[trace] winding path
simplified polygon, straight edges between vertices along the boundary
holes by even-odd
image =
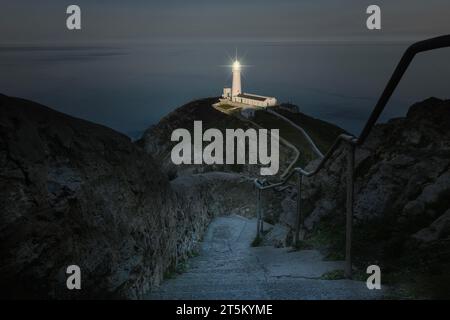
[[[287,122],[292,126],[301,132],[302,134],[311,146],[313,150],[316,154],[318,156],[321,158],[325,157],[324,156],[307,132],[301,127],[286,117],[280,114],[275,111],[268,109],[266,111],[271,114]]]
[[[330,271],[343,268],[343,262],[337,261],[324,261],[320,253],[314,250],[292,251],[286,248],[262,247],[250,247],[255,233],[255,220],[234,216],[215,218],[207,230],[199,256],[189,259],[186,272],[172,279],[167,280],[158,288],[153,290],[146,298],[151,299],[237,299],[241,300],[252,299],[374,299],[381,298],[382,292],[368,290],[364,282],[345,280],[325,280],[319,279],[323,274]]]

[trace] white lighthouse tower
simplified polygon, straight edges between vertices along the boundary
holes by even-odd
[[[241,80],[241,65],[239,61],[237,60],[233,63],[232,70],[233,75],[232,86],[232,97],[236,97],[242,93]]]
[[[247,108],[262,107],[262,108],[275,106],[277,105],[277,99],[273,97],[270,97],[247,93],[242,93],[241,80],[241,72],[242,66],[236,58],[232,66],[232,84],[231,88],[224,88],[222,96],[217,106],[221,105],[231,105],[235,107],[243,108]]]

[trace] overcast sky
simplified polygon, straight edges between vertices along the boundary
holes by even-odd
[[[149,1],[139,0],[130,1],[108,0],[77,0],[73,1],[53,0],[26,1],[21,0],[1,0],[0,11],[0,43],[58,42],[141,41],[192,39],[211,41],[248,39],[255,40],[371,40],[375,39],[390,40],[406,40],[450,33],[450,0],[444,0],[321,0],[153,0]],[[70,32],[65,29],[66,7],[71,4],[78,4],[82,10],[82,22],[83,30],[79,32]],[[382,9],[382,31],[369,32],[365,27],[366,15],[365,10],[369,4],[378,4]]]

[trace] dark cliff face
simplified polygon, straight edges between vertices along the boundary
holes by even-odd
[[[253,192],[251,182],[242,176],[233,174],[207,174],[170,181],[152,157],[122,134],[102,126],[71,117],[30,101],[0,95],[0,244],[0,298],[142,298],[153,287],[162,281],[163,276],[194,251],[213,215],[236,213],[250,215],[250,208],[244,206],[245,199]],[[81,268],[82,290],[69,291],[66,286],[67,266],[75,264]]]
[[[449,175],[450,161],[450,102],[431,98],[412,106],[405,118],[394,119],[385,124],[375,126],[367,141],[362,147],[357,149],[356,156],[355,216],[360,221],[379,219],[389,216],[397,223],[414,223],[417,217],[428,215],[423,224],[444,213],[449,204],[445,202],[446,192],[450,191]],[[311,190],[305,197],[312,201],[311,206],[317,201],[311,213],[309,223],[312,227],[314,219],[340,208],[336,201],[345,189],[345,157],[338,151],[335,156],[335,160],[315,178],[306,179],[307,190]],[[317,202],[329,203],[317,206]]]
[[[0,206],[2,210],[0,217],[1,268],[0,285],[1,294],[6,297],[22,296],[37,297],[94,296],[139,294],[139,283],[145,279],[158,278],[157,260],[163,259],[164,245],[157,242],[171,241],[158,232],[171,222],[167,204],[170,200],[170,189],[166,178],[151,158],[132,144],[128,138],[110,129],[68,116],[28,101],[0,96]],[[83,289],[77,293],[70,293],[65,289],[66,267],[73,263],[82,267]]]
[[[411,107],[406,117],[391,120],[387,123],[376,125],[365,144],[356,150],[356,161],[355,212],[356,218],[362,221],[376,219],[389,213],[401,220],[411,213],[409,209],[412,201],[426,201],[422,198],[424,192],[432,193],[430,188],[441,179],[446,179],[449,170],[450,160],[450,102],[431,98]],[[311,213],[307,225],[311,227],[321,217],[343,207],[337,203],[345,191],[345,176],[346,161],[341,149],[335,153],[333,160],[317,176],[310,179],[305,179],[306,193],[303,197],[309,202]],[[441,191],[436,189],[434,193],[435,199],[425,200],[436,201]],[[442,210],[433,210],[432,216],[443,214]],[[311,163],[309,167],[314,167],[316,163]],[[410,221],[414,216],[410,216],[406,219]],[[424,209],[417,213],[423,213]]]
[[[442,100],[431,98],[412,106],[405,118],[392,119],[388,123],[376,125],[365,144],[356,150],[355,184],[354,258],[362,264],[373,263],[382,265],[386,271],[399,272],[410,269],[422,268],[424,274],[433,274],[428,268],[436,268],[435,272],[441,272],[446,264],[450,264],[450,257],[447,250],[450,233],[450,120],[450,100]],[[328,245],[342,257],[345,238],[345,214],[346,158],[342,150],[338,150],[330,163],[316,177],[305,179],[302,195],[303,208],[306,215],[306,226],[309,230],[310,240],[316,239],[320,233],[328,238]],[[295,191],[292,196],[285,199],[282,220],[291,224],[295,214]],[[317,163],[311,163],[310,168],[314,167]],[[450,292],[450,283],[446,288]]]
[[[0,96],[0,211],[0,293],[3,298],[26,297],[39,298],[140,297],[152,286],[160,282],[164,272],[190,252],[209,221],[209,212],[203,202],[192,200],[173,190],[167,179],[153,159],[126,137],[110,129],[65,115],[29,101]],[[66,267],[73,264],[80,265],[82,273],[82,291],[66,290]]]

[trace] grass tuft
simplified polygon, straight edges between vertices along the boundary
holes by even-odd
[[[345,279],[345,277],[344,270],[341,270],[337,269],[339,270],[334,270],[326,273],[321,276],[320,279],[325,280],[338,280]]]
[[[257,247],[261,246],[263,238],[259,236],[256,236],[254,240],[252,241],[251,246],[253,247]]]

